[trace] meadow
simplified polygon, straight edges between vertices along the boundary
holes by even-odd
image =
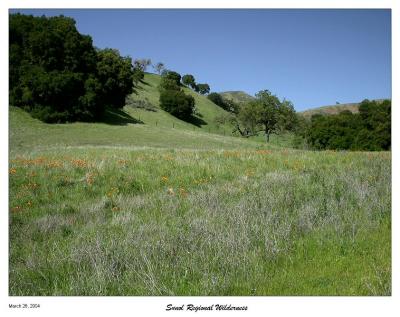
[[[200,150],[196,149],[146,148],[111,146],[86,147],[82,146],[54,147],[26,151],[20,149],[10,157],[10,295],[391,295],[391,153],[323,152],[299,151],[281,148],[266,149],[248,144],[241,148]]]

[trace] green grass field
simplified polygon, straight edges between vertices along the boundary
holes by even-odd
[[[391,295],[391,152],[314,152],[289,149],[290,135],[276,138],[268,145],[256,140],[225,136],[213,122],[213,118],[222,110],[207,101],[205,97],[196,96],[201,117],[207,124],[198,126],[177,120],[159,109],[155,112],[126,107],[126,112],[110,114],[103,123],[44,124],[32,118],[20,109],[10,108],[10,143],[9,188],[10,225],[9,295]],[[154,89],[158,76],[146,75],[146,82],[136,98],[144,98],[146,89]],[[148,92],[147,98],[158,107],[154,90]]]

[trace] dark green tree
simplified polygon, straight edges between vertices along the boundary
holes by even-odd
[[[185,94],[182,90],[163,90],[160,94],[160,106],[162,109],[179,118],[185,120],[189,119],[193,113],[195,105],[195,101],[193,97]]]
[[[210,92],[210,88],[208,84],[197,84],[196,87],[197,85],[197,90],[200,94],[204,95],[209,93]]]
[[[102,87],[101,97],[105,105],[114,108],[122,108],[125,104],[125,97],[133,92],[133,69],[131,57],[122,57],[116,49],[105,49],[97,51],[97,77]]]
[[[196,83],[195,84],[195,79],[193,75],[187,74],[182,77],[182,83],[187,86],[193,87]]]
[[[224,100],[220,94],[215,92],[212,92],[206,97],[210,100],[217,105],[224,109],[225,109],[226,105]]]
[[[61,16],[48,18],[44,17],[36,17],[13,13],[10,17],[10,105],[21,107],[30,112],[34,116],[46,122],[60,122],[80,120],[93,120],[101,111],[90,100],[87,94],[86,88],[96,70],[96,60],[97,56],[90,37],[82,35],[76,30],[74,19]]]
[[[219,93],[213,92],[209,94],[208,93],[207,98],[220,107],[227,111],[232,113],[237,114],[239,110],[239,105],[234,102],[233,101],[228,99],[224,99]]]
[[[10,105],[20,107],[28,111],[34,116],[46,122],[89,121],[99,118],[103,113],[107,103],[113,106],[120,107],[127,93],[131,92],[132,86],[131,67],[117,67],[119,74],[112,73],[112,63],[107,63],[103,53],[96,52],[93,46],[91,37],[80,34],[76,29],[74,20],[63,16],[55,17],[36,17],[19,14],[10,14],[10,44],[10,91]],[[111,81],[117,78],[120,89],[112,88],[106,76],[111,77]],[[117,56],[121,59],[117,63],[127,64],[131,61]],[[127,77],[130,81],[129,85],[126,81]]]
[[[335,115],[314,115],[305,130],[305,138],[308,144],[312,148],[322,150],[326,149],[345,150],[368,150],[372,151],[383,150],[389,150],[391,146],[391,103],[389,99],[382,102],[364,100],[359,107],[359,113],[354,114],[347,110]]]
[[[162,73],[162,79],[167,79],[172,81],[175,82],[177,86],[180,86],[181,84],[181,75],[178,73],[174,71],[168,70],[164,70]]]
[[[162,75],[159,88],[160,94],[160,107],[164,110],[177,117],[184,120],[188,120],[193,115],[195,108],[195,101],[193,97],[185,94],[181,88],[180,84],[181,76],[177,73],[173,71],[165,71]]]

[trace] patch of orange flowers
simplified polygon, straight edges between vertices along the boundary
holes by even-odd
[[[223,152],[225,157],[238,157],[240,156],[240,152],[238,151],[225,151]]]
[[[269,150],[257,150],[256,153],[258,154],[262,154],[267,155],[265,154],[269,154],[272,152]]]
[[[72,159],[71,162],[74,167],[79,167],[84,168],[88,166],[87,162],[85,160],[79,159]]]
[[[166,176],[162,176],[161,179],[163,182],[167,182],[168,181],[168,177]]]
[[[51,161],[47,163],[47,167],[52,168],[58,168],[63,166],[63,163],[61,161],[53,160],[55,161]]]
[[[122,160],[118,160],[118,164],[124,166],[128,163],[128,160],[126,160],[120,159]]]
[[[17,212],[22,210],[22,207],[20,206],[14,206],[16,207],[12,207],[11,210],[13,212]]]
[[[12,161],[13,162],[23,165],[40,165],[44,164],[47,160],[46,158],[42,157],[37,157],[39,158],[31,159],[18,158]]]

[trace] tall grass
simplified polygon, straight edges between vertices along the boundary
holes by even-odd
[[[391,153],[312,152],[288,150],[258,150],[254,148],[230,150],[187,150],[72,147],[66,150],[52,147],[12,154],[10,159],[10,295],[327,295],[391,295]]]

